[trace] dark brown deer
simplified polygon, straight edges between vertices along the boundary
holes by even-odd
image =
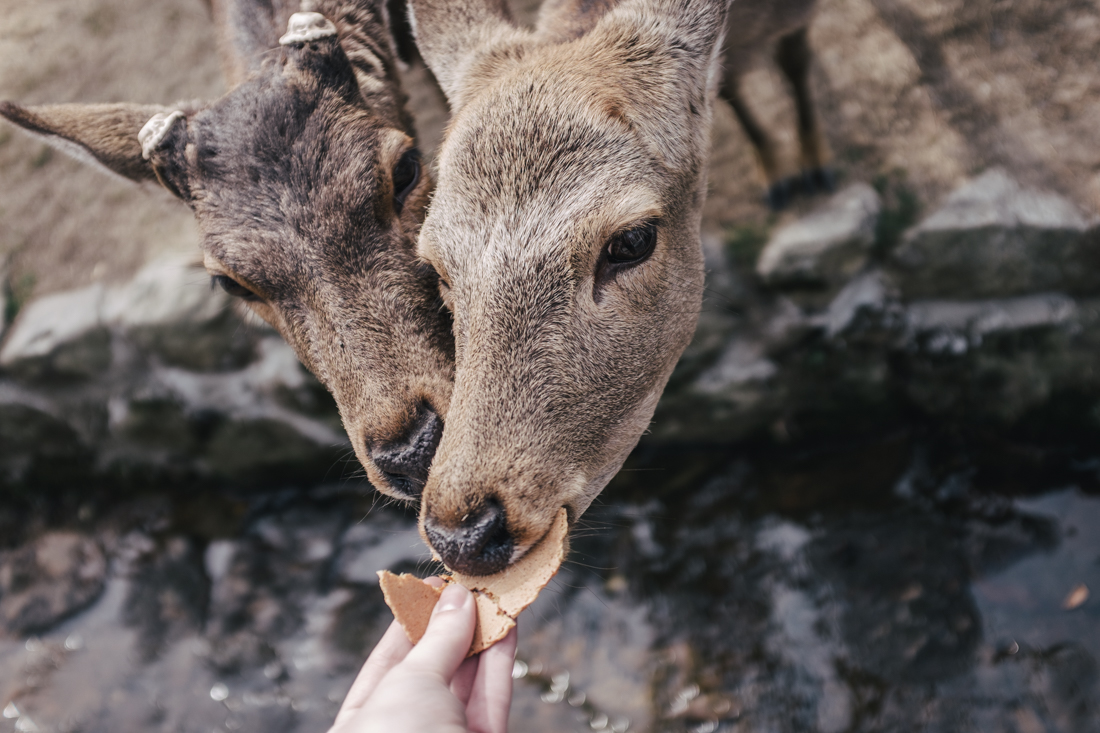
[[[414,246],[431,186],[421,166],[399,83],[386,5],[382,0],[318,0],[305,7],[283,0],[216,0],[213,5],[224,63],[232,90],[215,102],[174,107],[126,104],[64,105],[23,108],[11,103],[0,104],[0,114],[21,128],[78,157],[135,181],[157,181],[192,207],[201,231],[203,262],[215,282],[279,330],[305,364],[333,394],[356,453],[375,487],[400,498],[418,497],[440,436],[452,389],[453,343],[450,318],[441,304],[435,273],[418,261]]]

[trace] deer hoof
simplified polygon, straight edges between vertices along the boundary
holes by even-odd
[[[806,195],[813,195],[821,193],[833,193],[836,188],[836,182],[835,175],[831,168],[825,167],[819,167],[817,168],[804,170],[802,174],[802,188]]]
[[[789,179],[782,179],[775,182],[770,185],[765,197],[765,202],[771,211],[776,212],[784,210],[790,203],[792,196],[792,181]]]

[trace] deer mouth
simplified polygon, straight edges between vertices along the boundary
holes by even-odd
[[[450,526],[434,518],[430,512],[426,514],[423,526],[429,544],[438,557],[450,570],[472,576],[489,576],[503,571],[524,557],[530,550],[538,545],[553,527],[553,523],[538,537],[521,545],[516,543],[516,534],[509,528],[504,507],[495,499],[487,502],[477,511],[467,513],[457,526]],[[573,513],[566,508],[567,518]]]
[[[495,574],[511,564],[514,558],[514,538],[508,527],[504,508],[498,500],[486,501],[478,510],[467,512],[456,525],[436,519],[429,511],[424,520],[424,529],[430,545],[449,569],[468,575],[479,576]]]

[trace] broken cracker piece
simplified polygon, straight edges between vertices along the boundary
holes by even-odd
[[[379,580],[385,601],[404,630],[411,643],[417,644],[425,633],[432,612],[443,590],[443,586],[436,588],[427,584],[421,579],[407,573],[398,576],[384,569],[378,572]]]
[[[478,615],[472,644],[467,656],[471,656],[488,648],[505,637],[516,624],[514,618],[505,614],[491,597],[482,593],[474,592]]]
[[[458,573],[443,579],[448,582],[458,582],[474,593],[478,611],[477,626],[468,656],[478,653],[503,639],[515,625],[515,620],[557,573],[565,556],[568,530],[567,511],[562,508],[547,534],[517,562],[499,573],[489,576],[470,576]],[[413,643],[417,643],[424,634],[433,609],[443,588],[433,588],[414,576],[406,574],[397,576],[387,571],[379,571],[380,583],[387,603]]]

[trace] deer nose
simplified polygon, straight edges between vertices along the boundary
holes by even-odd
[[[425,530],[431,545],[439,554],[450,569],[469,575],[481,576],[494,574],[508,566],[513,553],[514,541],[506,525],[504,510],[498,502],[490,501],[480,511],[468,513],[457,527],[448,527],[429,513],[425,519]]]
[[[443,424],[435,411],[426,405],[421,405],[418,411],[417,418],[404,436],[396,441],[370,446],[371,459],[393,489],[411,498],[419,498],[427,479],[431,463],[442,435]]]

